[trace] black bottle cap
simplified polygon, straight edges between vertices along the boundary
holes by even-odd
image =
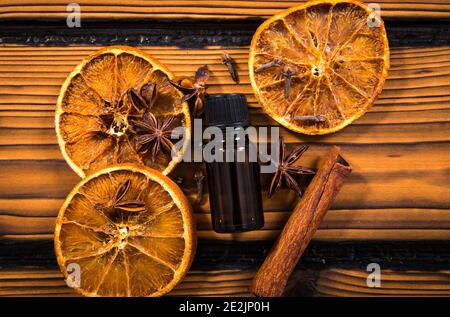
[[[250,125],[249,115],[246,98],[243,94],[217,94],[215,95],[209,95],[205,102],[205,125],[210,126],[226,127],[229,126],[240,126],[245,127]]]

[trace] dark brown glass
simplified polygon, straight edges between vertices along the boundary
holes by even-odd
[[[229,233],[247,231],[259,229],[264,225],[259,169],[259,164],[256,162],[250,162],[248,153],[249,149],[249,142],[246,137],[245,148],[238,148],[235,144],[234,158],[234,162],[216,162],[206,163],[210,198],[210,207],[212,218],[213,229],[217,232],[222,233]],[[244,155],[245,159],[242,163],[237,161],[238,152],[245,151]]]

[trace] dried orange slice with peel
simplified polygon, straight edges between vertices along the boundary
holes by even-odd
[[[55,235],[55,251],[58,263],[65,277],[77,291],[86,296],[159,296],[164,295],[180,282],[189,268],[195,252],[196,241],[194,223],[189,202],[177,185],[161,173],[152,169],[129,164],[112,166],[92,174],[81,181],[67,197],[59,212],[56,222]],[[78,285],[73,275],[78,265]]]
[[[249,65],[250,80],[254,91],[265,112],[282,125],[296,132],[308,134],[324,134],[338,131],[364,114],[371,106],[381,91],[388,73],[389,63],[389,46],[383,22],[364,4],[356,1],[322,0],[309,2],[282,12],[270,18],[260,26],[253,37],[250,50]]]
[[[148,151],[142,151],[138,142],[139,135],[133,131],[132,120],[136,120],[147,111],[135,107],[129,91],[141,92],[145,85],[156,84],[154,93],[151,106],[147,110],[161,121],[173,116],[170,128],[184,127],[190,131],[191,123],[188,104],[181,101],[182,94],[175,89],[169,82],[174,76],[167,68],[149,54],[134,48],[123,46],[112,46],[99,50],[83,60],[67,78],[61,89],[57,104],[55,123],[59,145],[64,157],[73,170],[82,177],[113,164],[130,163],[151,167],[167,174],[172,170],[183,153],[189,141],[186,137],[177,158],[172,158],[170,151],[158,151],[158,155],[155,159]],[[145,98],[138,98],[142,101],[145,102]]]

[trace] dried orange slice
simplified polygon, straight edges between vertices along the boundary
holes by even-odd
[[[309,2],[282,12],[265,21],[258,29],[252,40],[249,61],[249,70],[252,87],[265,112],[282,125],[294,131],[307,134],[324,134],[338,131],[365,113],[370,107],[381,91],[388,72],[389,64],[389,48],[383,21],[364,4],[356,1],[325,0]]]
[[[101,170],[83,179],[69,194],[60,210],[57,218],[54,238],[57,261],[67,281],[80,293],[87,296],[160,296],[168,292],[179,283],[189,268],[195,252],[195,229],[190,207],[187,199],[177,185],[161,173],[153,169],[127,164],[121,164]]]
[[[167,174],[172,170],[183,153],[189,141],[187,136],[177,157],[172,157],[170,150],[164,151],[160,149],[155,157],[152,150],[142,150],[138,135],[132,124],[132,120],[139,120],[147,110],[162,122],[170,122],[170,126],[164,128],[169,131],[176,127],[184,127],[190,131],[191,125],[188,104],[180,102],[182,95],[168,81],[175,76],[158,61],[146,53],[134,48],[123,46],[112,46],[99,50],[82,61],[67,78],[61,89],[57,104],[55,123],[59,145],[64,157],[73,170],[82,177],[112,164],[129,162],[150,167]],[[146,102],[145,98],[138,98],[149,109],[137,108],[130,96],[130,91],[151,94]],[[149,84],[156,85],[152,91],[143,91]]]

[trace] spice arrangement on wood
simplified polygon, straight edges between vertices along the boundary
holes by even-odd
[[[366,290],[363,267],[343,272],[318,258],[313,266],[307,248],[312,239],[341,247],[340,241],[375,241],[449,239],[446,185],[447,99],[441,88],[446,87],[448,47],[410,47],[411,33],[392,34],[392,19],[385,24],[373,6],[351,0],[315,0],[288,8],[289,1],[283,4],[263,3],[271,9],[253,16],[269,18],[257,28],[257,21],[246,21],[250,30],[242,31],[242,26],[228,21],[223,30],[212,30],[206,20],[195,26],[184,20],[175,23],[190,25],[177,36],[190,36],[199,46],[191,49],[186,40],[151,47],[111,46],[26,47],[1,44],[0,51],[0,111],[6,115],[0,119],[0,162],[5,165],[5,181],[17,173],[10,185],[0,184],[0,233],[7,243],[24,243],[54,239],[57,261],[45,259],[54,266],[45,272],[53,277],[58,263],[68,285],[85,296],[147,296],[205,294],[280,296],[300,291],[300,295],[405,294],[393,289]],[[235,249],[216,247],[214,243],[265,242],[265,251],[234,254]],[[155,40],[170,41],[163,33],[157,37],[132,35],[110,41],[135,46]],[[8,280],[21,274],[12,270],[0,275],[0,296],[16,290],[1,288],[16,283]],[[383,17],[405,16],[409,4],[399,11],[394,4],[382,2]],[[414,10],[434,16],[445,16],[445,5],[421,6]],[[203,241],[197,254],[202,264],[187,273],[196,253],[195,239]],[[226,253],[227,268],[236,267],[236,273],[205,271],[221,269],[222,253]],[[444,289],[430,291],[410,290],[411,295],[446,293]],[[71,272],[78,266],[85,277],[79,281]],[[220,43],[229,35],[229,46],[210,46],[204,43]],[[440,32],[433,35],[432,43],[445,43]],[[207,252],[215,264],[211,269],[203,260]],[[219,289],[207,287],[209,273]],[[422,158],[422,152],[430,153],[426,163]],[[57,288],[69,295],[62,282]],[[295,270],[305,257],[307,265]],[[50,120],[56,102],[56,118]],[[23,182],[25,172],[33,178]],[[51,292],[35,288],[41,295]],[[19,216],[28,225],[19,225]],[[210,15],[198,13],[200,20]],[[229,284],[218,281],[230,277]],[[276,241],[269,253],[270,240]],[[55,223],[56,211],[62,205]]]

